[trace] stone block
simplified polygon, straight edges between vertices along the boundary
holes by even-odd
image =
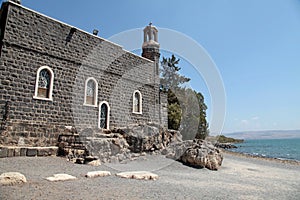
[[[49,148],[48,148],[40,147],[42,148],[37,148],[37,156],[48,156]]]
[[[101,177],[109,176],[112,174],[108,171],[90,171],[92,172],[89,172],[84,176],[88,178]]]
[[[5,147],[0,147],[0,158],[8,157],[7,156],[7,148]]]
[[[132,179],[143,180],[156,180],[160,177],[158,175],[150,172],[144,171],[132,171],[128,172],[122,172],[115,175],[122,178]]]
[[[52,156],[56,156],[58,151],[58,147],[50,147],[48,153],[49,157],[51,155]]]
[[[35,148],[28,148],[27,151],[26,156],[37,156],[37,149]]]
[[[14,157],[14,148],[12,147],[8,147],[7,150],[7,157]]]
[[[14,156],[17,157],[21,155],[21,148],[17,147],[14,149]]]
[[[20,148],[20,156],[26,156],[27,154],[27,148],[23,147],[25,148]]]
[[[53,177],[48,177],[46,178],[47,180],[52,182],[55,181],[63,181],[74,180],[77,178],[73,176],[68,174],[54,174]]]

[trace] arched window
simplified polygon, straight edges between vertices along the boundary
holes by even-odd
[[[133,94],[133,113],[140,114],[142,114],[142,96],[140,92],[141,91],[135,90]]]
[[[32,97],[36,99],[47,100],[52,100],[53,83],[54,79],[54,74],[51,68],[47,66],[43,66],[38,69],[36,77],[35,92],[34,97]]]
[[[86,105],[97,106],[98,87],[97,81],[93,78],[91,77],[87,79],[85,83],[85,99],[84,104]]]
[[[102,129],[109,129],[110,113],[110,107],[108,103],[109,102],[103,101],[99,103],[99,118],[98,127]]]

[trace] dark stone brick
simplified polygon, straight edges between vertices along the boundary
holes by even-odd
[[[20,148],[20,156],[26,156],[27,154],[27,148]]]
[[[7,149],[6,147],[5,147],[0,147],[0,158],[8,157],[7,156],[7,152],[8,154]]]
[[[14,148],[9,147],[8,149],[7,147],[7,157],[14,157]]]
[[[48,156],[49,149],[43,148],[38,148],[37,151],[37,156]]]
[[[35,148],[28,148],[27,151],[26,156],[37,156],[37,149]]]

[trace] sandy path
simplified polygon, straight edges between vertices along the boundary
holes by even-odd
[[[61,158],[51,157],[28,158],[23,157],[7,158],[0,159],[0,173],[11,171],[18,171],[24,174],[28,178],[28,183],[20,186],[0,186],[0,199],[113,199],[224,199],[300,199],[300,166],[237,156],[226,154],[222,167],[219,171],[210,171],[206,169],[197,169],[188,167],[160,156],[144,157],[138,160],[125,164],[112,164],[95,167],[70,163]],[[96,170],[107,170],[114,174],[120,171],[133,170],[149,170],[159,175],[159,180],[155,181],[144,181],[123,179],[115,176],[88,179],[84,177],[84,173]],[[79,178],[73,181],[59,182],[48,182],[45,178],[56,173],[67,173]]]

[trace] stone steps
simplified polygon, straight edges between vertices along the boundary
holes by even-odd
[[[16,146],[0,146],[0,158],[10,157],[25,156],[35,157],[36,156],[55,156],[57,155],[58,147],[54,146],[46,147],[28,147],[20,146],[22,147]]]

